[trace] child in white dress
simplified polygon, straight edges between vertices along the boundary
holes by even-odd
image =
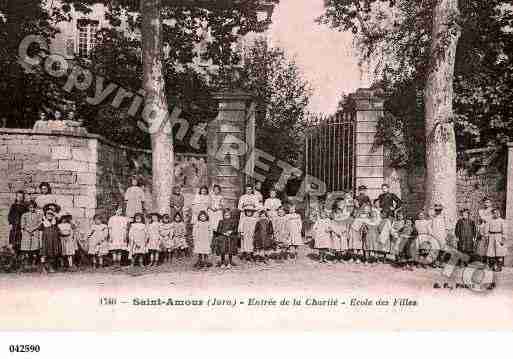
[[[93,218],[93,224],[87,236],[88,244],[88,253],[92,259],[92,263],[93,267],[103,267],[103,257],[108,254],[109,249],[108,244],[108,227],[104,224],[100,215],[95,215]]]
[[[134,223],[130,224],[129,235],[129,250],[131,255],[133,259],[132,265],[139,264],[141,267],[143,264],[143,259],[148,250],[146,248],[148,235],[147,232],[147,228],[144,222],[144,217],[142,213],[136,213],[134,216]]]
[[[198,215],[198,219],[194,226],[193,231],[194,253],[198,255],[198,260],[194,267],[199,269],[202,268],[207,268],[213,265],[208,261],[208,257],[211,253],[211,249],[213,234],[213,229],[210,224],[208,215],[206,211],[201,211]]]
[[[492,217],[486,224],[486,231],[487,247],[486,256],[489,267],[495,271],[502,271],[502,267],[504,266],[504,259],[508,252],[506,244],[506,238],[507,230],[505,221],[501,218],[499,209],[494,209],[492,212]]]
[[[36,265],[39,252],[41,248],[41,233],[38,229],[42,222],[43,217],[41,210],[37,208],[37,204],[35,202],[31,201],[28,206],[28,211],[21,216],[21,228],[22,232],[21,245],[21,251],[23,254],[25,260],[31,265]]]
[[[198,218],[200,212],[205,211],[208,215],[208,211],[211,205],[208,187],[202,186],[197,193],[194,198],[192,204],[192,217],[191,219],[193,224],[197,222]]]
[[[415,229],[417,234],[412,251],[413,251],[414,259],[413,259],[416,266],[423,266],[426,264],[427,256],[429,255],[429,251],[433,244],[434,239],[432,236],[432,224],[431,220],[427,219],[424,211],[420,211],[417,216],[417,220],[415,222]]]
[[[319,252],[320,260],[321,263],[327,263],[326,256],[328,251],[331,246],[331,219],[327,215],[325,211],[321,210],[319,213],[319,217],[315,223],[312,230],[314,239],[315,247]]]
[[[127,241],[127,234],[129,219],[123,215],[121,205],[116,210],[115,214],[108,220],[109,240],[110,250],[112,253],[113,261],[114,265],[119,266],[121,265],[122,254],[128,250]]]
[[[268,215],[271,220],[271,222],[275,216],[276,218],[278,209],[282,206],[282,202],[281,201],[277,196],[278,194],[276,190],[273,189],[269,191],[270,198],[266,199],[264,203],[264,208],[267,212]]]
[[[338,261],[341,261],[348,258],[349,244],[349,233],[352,219],[347,213],[340,209],[336,209],[333,214],[333,218],[331,222],[331,227],[332,241],[331,248],[335,255]]]
[[[289,246],[292,250],[291,254],[292,258],[297,258],[298,251],[298,247],[304,244],[302,237],[302,228],[303,224],[301,216],[296,212],[296,208],[293,204],[289,209],[289,213],[287,216],[287,220],[286,225],[288,233],[288,242]]]
[[[147,250],[150,256],[150,266],[158,265],[159,261],[159,254],[161,245],[160,236],[160,215],[157,213],[152,213],[148,216],[149,220],[147,231],[148,235]]]
[[[277,210],[277,215],[271,219],[274,231],[275,240],[277,244],[279,251],[279,259],[287,259],[289,256],[288,251],[289,247],[288,242],[288,233],[286,223],[287,225],[287,214],[284,207],[280,206]]]
[[[125,194],[126,210],[126,216],[132,220],[135,214],[144,212],[144,207],[145,195],[143,189],[139,185],[139,181],[135,178],[131,178],[131,186],[127,190]]]
[[[243,209],[243,215],[241,215],[238,228],[238,231],[241,235],[241,260],[253,260],[254,246],[254,240],[255,228],[258,221],[258,218],[254,215],[256,211],[256,207],[248,203]]]
[[[364,243],[367,231],[367,226],[366,226],[368,219],[368,214],[363,211],[358,211],[357,217],[353,220],[351,224],[349,238],[350,246],[353,256],[357,263],[360,263],[360,261],[366,261],[365,252],[365,248]]]
[[[384,263],[388,255],[391,251],[393,231],[392,224],[391,220],[388,217],[388,211],[381,211],[381,221],[378,227],[378,236],[376,246],[377,244],[377,253],[381,255],[381,262]]]

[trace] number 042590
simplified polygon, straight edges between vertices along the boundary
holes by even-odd
[[[40,346],[38,345],[19,344],[15,345],[9,345],[9,351],[12,353],[21,353],[40,352]]]

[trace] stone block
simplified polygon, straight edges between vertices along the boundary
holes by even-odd
[[[58,205],[62,207],[63,210],[69,210],[73,208],[74,208],[73,201],[73,196],[69,195],[55,195],[56,200]]]
[[[72,158],[71,150],[70,146],[52,146],[51,149],[52,159],[57,160],[67,160]]]
[[[7,145],[0,145],[0,155],[5,154],[9,151],[8,150]]]
[[[377,121],[358,121],[357,123],[356,130],[357,132],[361,132],[374,133],[377,131]]]
[[[40,171],[53,171],[58,169],[58,161],[48,161],[44,162],[39,162],[37,166],[37,170]]]
[[[34,145],[26,145],[20,144],[18,145],[8,145],[8,152],[16,154],[23,154],[30,155],[37,154],[43,156],[50,156],[50,149],[49,147]]]
[[[356,137],[356,143],[360,143],[373,144],[376,136],[374,132],[357,132]]]
[[[77,148],[73,148],[72,150],[71,148],[72,159],[78,161],[86,162],[90,162],[90,152],[87,148],[85,149]]]
[[[94,185],[96,184],[96,174],[94,173],[89,172],[85,172],[83,173],[78,173],[77,176],[77,184]]]
[[[75,220],[76,217],[77,218],[85,218],[85,208],[78,208],[76,207],[69,210],[68,210]]]
[[[366,177],[383,178],[383,167],[357,167],[356,170],[356,176],[359,177]],[[388,182],[392,182],[389,179]]]
[[[88,209],[95,209],[97,204],[95,196],[76,196],[75,195],[74,200],[75,207],[82,207]]]
[[[356,165],[359,166],[383,166],[383,162],[384,160],[382,156],[376,155],[372,154],[374,155],[358,155],[356,158]]]
[[[98,169],[98,167],[96,163],[89,163],[88,166],[88,171],[86,172],[95,173],[96,173]]]
[[[21,171],[23,168],[23,161],[19,160],[13,160],[8,162],[8,170],[10,173],[18,171]]]
[[[89,167],[87,162],[83,162],[72,160],[59,160],[59,165],[58,165],[60,170],[64,170],[78,172],[87,172],[89,171]]]

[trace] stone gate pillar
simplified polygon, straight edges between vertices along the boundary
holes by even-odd
[[[219,184],[229,207],[236,207],[238,198],[242,193],[245,183],[250,182],[254,169],[254,163],[251,153],[255,143],[255,113],[251,94],[238,90],[216,93],[214,97],[219,103],[219,112],[217,118],[209,123],[207,129],[207,160],[208,176],[210,185]]]
[[[377,198],[381,190],[381,186],[384,182],[384,155],[382,146],[374,146],[374,141],[376,134],[378,121],[383,115],[383,107],[384,101],[380,96],[380,90],[362,89],[358,89],[351,97],[355,103],[356,109],[355,144],[356,142],[355,161],[355,182],[356,186],[355,190],[361,185],[366,185],[368,188],[368,194],[370,198]]]

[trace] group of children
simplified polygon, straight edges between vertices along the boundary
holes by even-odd
[[[410,270],[414,267],[427,266],[442,267],[458,250],[457,259],[458,264],[465,265],[474,259],[485,263],[493,270],[500,271],[504,263],[504,258],[507,254],[505,221],[500,217],[500,210],[491,207],[491,202],[485,198],[484,209],[479,211],[479,225],[470,219],[470,212],[467,208],[460,212],[460,217],[452,230],[441,205],[437,204],[427,212],[421,211],[415,220],[404,216],[395,203],[388,207],[381,197],[371,202],[365,194],[366,186],[359,187],[360,194],[354,200],[350,193],[342,200],[337,201],[332,208],[323,207],[313,214],[313,225],[306,235],[313,239],[314,247],[318,250],[320,262],[326,263],[329,259],[341,261],[370,263],[385,262]],[[383,192],[387,193],[388,187]]]
[[[237,264],[232,260],[237,254],[242,261],[266,262],[270,259],[280,260],[297,257],[297,248],[304,244],[303,235],[312,240],[313,247],[318,250],[320,262],[325,263],[329,260],[372,263],[389,262],[407,269],[428,264],[442,265],[450,251],[449,247],[456,248],[471,260],[476,256],[496,270],[501,269],[506,251],[505,225],[498,210],[492,208],[490,201],[485,199],[484,208],[479,211],[478,226],[470,219],[468,210],[463,210],[454,230],[450,230],[441,205],[437,205],[427,213],[420,212],[416,220],[404,216],[400,210],[401,200],[388,191],[388,186],[384,185],[382,194],[373,202],[366,194],[366,186],[360,186],[358,195],[354,199],[350,193],[330,207],[325,205],[313,214],[310,223],[303,228],[303,220],[294,205],[284,206],[275,190],[271,190],[268,198],[264,201],[259,184],[246,186],[245,193],[240,197],[237,209],[226,209],[220,187],[216,185],[210,194],[207,187],[200,188],[191,205],[190,212],[184,211],[184,199],[179,187],[174,188],[170,201],[170,214],[144,213],[144,197],[135,179],[125,194],[125,206],[120,204],[107,222],[97,214],[87,231],[79,231],[70,214],[61,210],[52,197],[49,183],[41,184],[41,195],[34,201],[26,202],[24,192],[19,191],[9,213],[11,228],[9,241],[24,263],[30,266],[40,265],[43,272],[54,271],[57,266],[76,270],[74,260],[79,253],[89,257],[88,263],[94,267],[104,266],[107,255],[115,266],[120,266],[123,258],[128,259],[134,265],[158,265],[193,254],[198,255],[194,268],[207,268],[213,265],[209,260],[211,253],[220,256],[217,266],[229,268]]]

